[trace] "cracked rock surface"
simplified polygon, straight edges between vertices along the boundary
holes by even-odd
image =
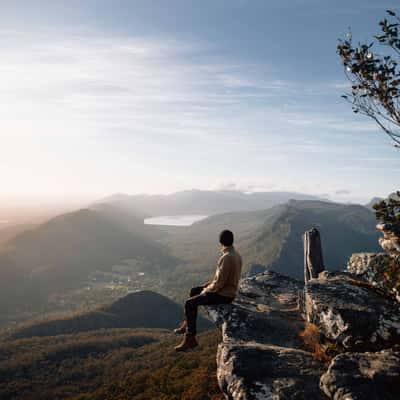
[[[298,304],[299,292],[303,291],[304,283],[271,271],[242,280],[238,296],[233,304],[209,307],[207,309],[214,322],[221,326],[223,339],[218,348],[217,359],[217,375],[219,384],[227,399],[242,400],[256,400],[267,399],[276,400],[303,399],[318,400],[327,398],[319,387],[319,379],[324,370],[323,364],[315,358],[313,354],[304,350],[303,342],[299,339],[299,332],[304,329],[304,322]]]
[[[325,337],[338,343],[348,350],[357,351],[380,350],[400,342],[400,309],[398,304],[391,299],[380,294],[367,282],[354,279],[352,275],[344,273],[323,273],[320,278],[307,282],[305,289],[305,307],[308,320],[317,325],[321,332]]]
[[[233,304],[207,307],[207,311],[215,323],[222,328],[222,341],[219,345],[217,355],[217,376],[220,387],[228,400],[318,400],[322,399],[345,400],[392,400],[400,398],[400,320],[399,305],[393,299],[384,295],[366,279],[348,272],[323,272],[305,285],[301,282],[271,271],[241,280],[238,296]],[[347,352],[337,355],[328,365],[321,362],[305,346],[299,335],[306,326],[305,319],[317,325],[322,336],[343,347]]]
[[[370,282],[375,286],[385,291],[387,295],[393,297],[396,301],[400,303],[400,291],[396,284],[396,282],[390,279],[387,279],[387,274],[390,270],[391,257],[385,253],[354,253],[350,258],[347,265],[347,271],[357,276]]]
[[[385,350],[377,353],[345,353],[338,356],[333,360],[328,370],[321,378],[321,387],[328,396],[335,400],[395,400],[400,398],[400,351]]]

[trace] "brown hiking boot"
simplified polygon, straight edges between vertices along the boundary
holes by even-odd
[[[198,346],[198,343],[195,336],[190,336],[186,335],[183,341],[179,345],[175,347],[175,351],[180,352],[186,351],[186,350],[194,348]]]
[[[187,324],[185,319],[178,328],[174,329],[174,333],[177,334],[185,334],[186,332],[186,330]]]

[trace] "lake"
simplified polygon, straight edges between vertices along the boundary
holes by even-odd
[[[208,217],[205,215],[172,215],[170,216],[161,216],[148,218],[144,220],[144,223],[150,225],[158,225],[179,226],[189,226],[196,222]]]

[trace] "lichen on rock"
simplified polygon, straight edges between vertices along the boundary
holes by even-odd
[[[321,376],[321,388],[329,397],[335,400],[361,399],[364,400],[395,400],[399,398],[400,388],[400,351],[388,350],[384,350],[376,353],[369,352],[363,353],[346,353],[339,355],[333,359],[326,373]]]
[[[400,270],[396,274],[396,265],[397,261],[388,254],[384,253],[355,253],[350,258],[347,265],[347,271],[355,275],[360,278],[364,279],[385,292],[387,296],[391,296],[398,302],[400,302]]]
[[[400,379],[400,306],[395,298],[397,287],[388,285],[387,272],[394,258],[389,254],[360,253],[352,255],[346,271],[323,271],[308,278],[306,284],[270,270],[241,280],[239,293],[233,304],[207,307],[208,314],[215,323],[222,328],[222,342],[218,345],[217,360],[217,376],[220,387],[228,400],[316,400],[330,398],[334,400],[393,400],[398,398]]]
[[[228,400],[246,400],[269,399],[274,400],[305,399],[318,400],[327,398],[319,388],[319,378],[324,370],[324,364],[316,358],[314,354],[305,350],[304,343],[299,336],[305,325],[299,306],[298,297],[304,286],[302,282],[271,271],[242,280],[238,297],[232,305],[208,306],[207,311],[214,322],[222,328],[222,340],[217,351],[217,375],[220,387]]]
[[[363,281],[356,281],[352,275],[344,273],[326,275],[321,279],[315,279],[308,282],[305,287],[305,302],[307,319],[318,326],[325,337],[338,343],[348,350],[380,350],[400,341],[400,307],[389,298],[380,295],[371,287]]]

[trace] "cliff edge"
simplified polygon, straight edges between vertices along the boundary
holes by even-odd
[[[217,375],[219,386],[228,400],[312,400],[322,399],[345,400],[396,400],[400,391],[400,304],[396,300],[396,293],[373,280],[377,270],[376,261],[382,259],[382,255],[358,254],[351,257],[347,270],[334,272],[322,271],[314,277],[302,282],[270,270],[242,280],[239,289],[239,293],[233,304],[206,307],[211,319],[222,329],[222,339],[217,352]]]

